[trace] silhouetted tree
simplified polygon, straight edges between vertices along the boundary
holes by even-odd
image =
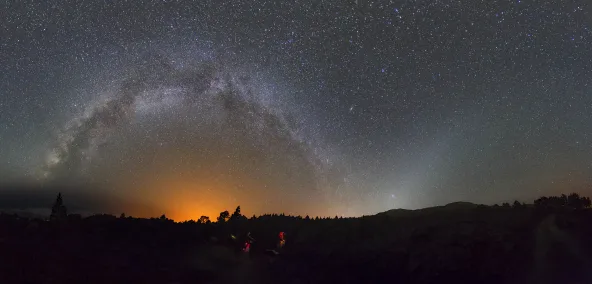
[[[579,194],[575,193],[571,193],[567,198],[567,205],[572,208],[575,209],[581,209],[584,207],[583,200],[584,199],[580,198]]]
[[[509,208],[510,206],[510,204],[506,202],[505,201],[502,205],[502,207]]]
[[[583,197],[582,200],[582,206],[585,208],[589,208],[592,204],[591,199],[588,197]]]
[[[217,217],[217,222],[220,223],[224,223],[229,220],[230,216],[230,214],[227,210],[222,212],[221,212],[218,218]]]
[[[50,220],[65,220],[67,217],[67,209],[63,204],[61,193],[58,193],[58,195],[54,204],[52,207],[51,215],[50,216]]]
[[[309,219],[310,221],[310,219],[309,215],[306,215],[304,219],[308,221]]]
[[[513,207],[516,208],[520,208],[524,207],[524,205],[518,201],[516,199],[513,204]]]
[[[567,206],[568,204],[568,199],[566,195],[564,194],[562,194],[560,198],[560,200],[559,200],[557,205],[560,206]]]
[[[535,200],[534,203],[535,207],[538,208],[546,207],[548,203],[548,198],[543,196]]]
[[[241,210],[240,206],[237,206],[237,207],[234,212],[230,217],[230,220],[236,220],[241,219],[242,215],[241,214]]]
[[[121,219],[125,218],[126,218],[126,217],[125,213],[121,213],[120,218],[123,218]]]
[[[208,216],[202,216],[198,219],[198,223],[203,224],[210,223],[210,220]]]

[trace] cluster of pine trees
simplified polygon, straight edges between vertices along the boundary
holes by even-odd
[[[534,201],[534,205],[538,208],[545,208],[556,209],[563,208],[574,209],[578,209],[589,208],[591,205],[591,201],[589,197],[582,197],[576,193],[572,193],[568,195],[563,194],[559,196],[542,197]]]

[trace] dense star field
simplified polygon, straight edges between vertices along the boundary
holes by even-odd
[[[57,4],[40,1],[5,1],[0,6],[0,183],[25,184],[42,191],[68,185],[77,196],[122,202],[101,201],[100,211],[145,216],[166,214],[176,220],[195,219],[241,205],[246,215],[276,212],[299,215],[358,216],[398,208],[421,208],[460,200],[483,203],[517,200],[530,201],[539,196],[577,191],[591,195],[592,127],[592,15],[588,1],[344,1],[112,1],[64,1]],[[31,209],[45,204],[22,204],[13,205]]]

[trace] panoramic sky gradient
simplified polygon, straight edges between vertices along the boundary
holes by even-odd
[[[95,200],[94,211],[143,216],[167,215],[177,220],[194,219],[240,206],[247,215],[275,212],[299,215],[358,216],[398,208],[414,209],[460,201],[491,203],[513,200],[530,201],[541,195],[574,192],[592,195],[592,14],[589,1],[540,1],[518,0],[490,1],[171,1],[64,1],[57,3],[38,1],[6,1],[0,4],[0,177],[4,192],[29,197],[5,206],[36,208],[34,195],[52,195],[67,186],[66,206],[80,200]]]

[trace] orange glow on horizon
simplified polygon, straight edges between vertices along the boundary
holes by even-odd
[[[204,184],[198,185],[179,181],[169,183],[161,188],[167,188],[166,195],[160,194],[151,198],[151,202],[160,204],[160,208],[167,217],[177,222],[192,220],[196,221],[202,216],[207,216],[214,222],[222,211],[227,210],[232,214],[236,207],[240,205],[238,198],[229,191],[227,185],[219,184]],[[244,208],[247,210],[242,210],[243,215],[248,212],[253,212],[253,208]],[[250,203],[249,200],[244,200],[245,206]]]
[[[199,182],[185,180],[181,181],[168,179],[155,183],[141,185],[137,184],[132,187],[142,190],[142,195],[128,195],[127,199],[146,206],[132,206],[118,212],[124,212],[130,216],[146,218],[159,217],[163,214],[176,222],[181,222],[191,220],[197,221],[201,216],[208,216],[211,222],[215,222],[221,211],[228,210],[231,215],[237,206],[241,206],[241,214],[247,217],[272,213],[279,214],[309,216],[313,218],[317,216],[333,217],[337,215],[343,216],[342,212],[334,212],[326,207],[320,208],[306,204],[294,207],[294,204],[284,204],[280,201],[273,201],[273,195],[270,200],[262,196],[263,192],[254,192],[243,187],[239,189],[230,182],[210,181],[203,180]],[[280,209],[286,205],[286,211]]]

